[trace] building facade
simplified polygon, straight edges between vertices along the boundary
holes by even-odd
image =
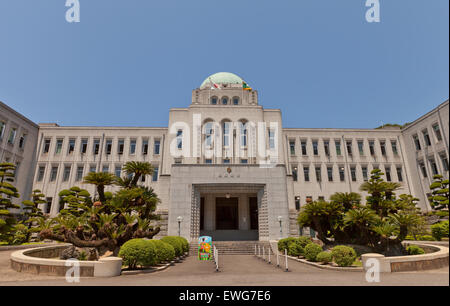
[[[448,100],[404,128],[388,127],[377,129],[302,129],[282,128],[281,110],[263,108],[258,102],[258,91],[252,89],[237,75],[230,73],[217,73],[207,78],[192,94],[192,104],[186,108],[171,108],[168,127],[66,127],[55,124],[40,124],[36,146],[35,169],[29,168],[34,177],[28,176],[31,184],[46,195],[48,203],[41,206],[49,215],[56,215],[60,209],[58,192],[75,185],[95,194],[95,187],[82,184],[82,177],[92,171],[105,171],[121,176],[123,164],[128,161],[149,161],[155,168],[154,174],[140,183],[153,188],[161,200],[157,210],[163,217],[161,235],[180,235],[192,240],[203,234],[211,236],[216,240],[266,240],[301,234],[296,219],[299,209],[308,201],[328,198],[335,192],[359,192],[359,186],[370,177],[370,171],[379,167],[385,174],[385,180],[402,183],[399,193],[408,193],[420,198],[419,204],[423,211],[430,210],[427,195],[433,173],[439,173],[448,178]],[[109,187],[110,192],[116,187]]]

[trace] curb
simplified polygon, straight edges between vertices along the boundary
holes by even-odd
[[[322,269],[332,270],[337,271],[356,272],[362,272],[364,271],[363,267],[338,267],[326,265],[322,265],[317,263],[311,262],[304,259],[302,259],[290,256],[287,256],[288,258],[289,259],[306,264],[312,266]]]
[[[41,243],[43,244],[38,244],[20,245],[4,246],[0,246],[0,252],[5,251],[20,250],[24,249],[28,249],[42,247],[50,246],[55,245],[64,245],[60,243]]]
[[[173,260],[165,264],[155,267],[139,270],[122,270],[121,275],[135,275],[152,273],[162,271],[166,269],[171,266],[173,266],[177,263],[182,263],[183,261],[187,256],[186,255],[180,258],[176,258]]]

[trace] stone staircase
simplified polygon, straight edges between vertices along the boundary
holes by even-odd
[[[269,241],[213,241],[213,247],[215,245],[219,252],[219,255],[253,255],[255,251],[255,245],[262,247],[264,247],[267,251],[269,247]],[[198,251],[198,243],[191,242],[190,246],[190,250],[189,255],[196,255]]]

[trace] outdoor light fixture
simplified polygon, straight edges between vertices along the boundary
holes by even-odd
[[[225,194],[227,195],[225,195],[227,199],[228,199],[232,196],[228,193]]]
[[[181,223],[183,219],[181,216],[179,216],[177,217],[178,225],[178,236],[181,236]]]
[[[282,221],[283,217],[282,216],[278,216],[278,220],[280,225],[280,240],[282,237]]]

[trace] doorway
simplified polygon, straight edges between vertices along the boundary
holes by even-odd
[[[239,230],[238,205],[238,199],[236,196],[235,198],[217,197],[216,200],[216,230]]]

